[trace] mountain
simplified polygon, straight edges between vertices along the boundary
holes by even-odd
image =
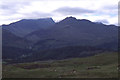
[[[42,28],[43,29],[45,29],[54,24],[55,24],[55,23],[52,18],[42,18],[44,19],[40,18],[42,19],[24,19],[17,22],[12,23],[8,25],[2,25],[2,27],[7,30],[8,30],[14,34],[18,36],[23,37],[28,34],[32,32]]]
[[[31,41],[29,41],[23,38],[19,37],[15,35],[9,31],[4,29],[2,29],[2,57],[3,61],[5,61],[9,62],[11,60],[15,60],[20,58],[26,56],[30,55],[33,51],[30,49]]]
[[[118,33],[118,27],[114,25],[109,25],[99,24],[92,22],[88,20],[82,19],[80,20],[73,17],[68,17],[63,20],[55,24],[48,29],[40,29],[31,33],[26,36],[25,37],[25,38],[34,42],[35,43],[33,47],[35,49],[39,49],[37,50],[42,49],[42,50],[45,49],[50,49],[62,47],[69,46],[98,46],[102,47],[106,45],[105,44],[107,45],[112,43],[114,45],[114,47],[112,48],[116,48],[117,44],[116,43],[117,43]],[[115,43],[115,45],[114,44],[113,43]]]
[[[30,46],[31,42],[31,41],[25,39],[17,36],[15,35],[9,31],[5,29],[2,29],[2,46],[12,47],[23,48],[28,48]]]
[[[116,51],[118,47],[118,26],[112,25],[108,25],[95,23],[85,19],[77,19],[73,17],[68,17],[63,20],[57,23],[53,23],[49,25],[50,24],[46,23],[48,26],[46,26],[42,25],[42,23],[46,24],[40,20],[22,20],[15,23],[11,23],[10,25],[6,26],[2,26],[3,30],[3,39],[2,37],[3,45],[3,57],[8,63],[10,59],[10,61],[11,63],[16,62],[27,62],[31,61],[48,60],[55,60],[71,58],[78,57],[83,57],[95,55],[102,52],[107,51]],[[50,20],[52,21],[52,19],[48,19],[47,23]],[[30,25],[28,28],[27,25]],[[37,24],[37,23],[41,23],[41,24]],[[10,26],[11,24],[12,26],[12,27]],[[34,27],[37,26],[37,28]]]

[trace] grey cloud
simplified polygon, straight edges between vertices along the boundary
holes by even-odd
[[[92,10],[85,9],[77,7],[72,8],[70,7],[62,7],[60,8],[59,8],[53,11],[54,12],[55,12],[65,15],[63,14],[72,15],[76,15],[86,13],[94,13],[94,11]]]
[[[96,10],[96,13],[94,14],[101,15],[107,15],[111,17],[117,16],[118,14],[118,5],[104,5],[106,6],[102,6],[100,9]]]
[[[28,17],[28,19],[31,18],[29,19],[34,18],[32,19],[37,18],[41,18],[48,17],[52,17],[53,15],[49,13],[37,12],[33,12],[29,13],[25,13],[21,14],[24,16],[22,17],[27,19]]]
[[[94,22],[100,22],[108,24],[109,22],[105,19],[101,19],[103,20],[97,20]]]
[[[2,12],[0,13],[4,16],[8,16],[12,15],[17,14],[19,9],[29,5],[31,3],[29,2],[24,2],[26,1],[22,2],[18,2],[14,1],[16,2],[2,2],[1,6],[0,4],[0,9]]]
[[[10,15],[16,13],[17,13],[17,6],[10,4],[4,4],[0,6],[0,10],[2,10],[1,14],[3,15],[7,15],[5,16]]]
[[[12,6],[14,5],[6,5],[4,4],[0,6],[0,8],[4,10],[13,8],[16,8]]]
[[[104,9],[103,14],[105,10],[106,11],[110,12],[110,14],[109,12],[110,16],[116,16],[118,13],[119,8],[120,9],[118,5],[106,5],[108,6],[103,6],[102,10],[103,8],[103,11]],[[107,12],[106,16],[108,14]]]
[[[110,10],[114,10],[118,9],[118,5],[107,5],[109,6],[105,6],[102,8]]]
[[[5,19],[4,20],[8,21],[12,20],[10,21],[15,20],[16,20],[20,19],[18,20],[23,19],[35,19],[39,18],[52,17],[53,15],[49,13],[37,12],[33,12],[29,13],[21,13],[22,16],[18,16]]]
[[[20,0],[19,1],[17,0],[16,1],[14,0],[13,1],[9,1],[5,2],[5,1],[1,3],[3,4],[0,4],[0,11],[2,11],[0,14],[2,16],[7,16],[5,17],[9,16],[11,18],[4,18],[3,20],[8,21],[12,20],[10,21],[14,20],[23,19],[31,18],[35,18],[48,17],[53,15],[49,13],[45,13],[36,11],[37,12],[33,11],[35,12],[25,13],[26,12],[22,13],[18,12],[21,8],[23,8],[27,6],[31,6],[31,3],[35,0],[28,0],[30,1],[26,0],[22,0],[24,1]],[[18,14],[22,16],[13,16],[15,15]]]

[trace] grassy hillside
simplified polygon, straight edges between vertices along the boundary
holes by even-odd
[[[83,58],[75,58],[63,60],[51,61],[43,61],[28,63],[11,64],[7,65],[3,64],[3,78],[113,78],[117,77],[118,74],[117,69],[118,62],[117,53],[104,53],[102,54],[101,54],[89,57]]]

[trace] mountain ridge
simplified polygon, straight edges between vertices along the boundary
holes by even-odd
[[[14,34],[18,36],[23,37],[28,34],[38,29],[43,28],[44,28],[44,29],[49,27],[51,25],[55,24],[55,23],[52,18],[46,18],[42,19],[23,19],[19,21],[12,23],[8,25],[2,25],[2,29],[3,28],[10,31]]]
[[[49,20],[47,19],[48,20],[48,24],[47,28],[36,28],[36,30],[30,32],[29,33],[30,29],[28,30],[26,29],[30,27],[27,27],[25,30],[25,27],[23,32],[28,32],[26,35],[25,35],[21,37],[17,35],[15,35],[16,33],[13,33],[10,30],[3,28],[3,39],[4,45],[3,43],[4,51],[4,57],[7,58],[6,54],[7,55],[11,55],[13,51],[13,54],[17,53],[17,51],[24,51],[23,53],[29,52],[30,51],[34,51],[29,54],[31,55],[27,54],[28,55],[21,54],[21,56],[24,56],[24,58],[21,58],[20,53],[19,53],[15,55],[19,55],[19,56],[15,56],[14,54],[14,57],[19,57],[22,59],[20,60],[24,61],[29,60],[33,57],[33,61],[36,60],[34,56],[37,56],[39,60],[56,59],[72,58],[74,54],[74,56],[74,57],[78,56],[80,57],[87,56],[91,56],[97,54],[101,52],[108,51],[117,51],[118,45],[118,26],[110,25],[98,24],[84,19],[80,20],[73,17],[68,17],[63,20],[59,22],[55,23],[49,25]],[[26,22],[32,23],[30,22],[33,20],[22,20],[22,25],[26,26]],[[14,28],[14,27],[18,27],[15,25],[13,26],[12,27],[12,31],[15,30],[15,32],[16,32],[20,29],[18,28]],[[34,20],[35,23],[29,24],[32,28],[31,29],[34,27],[33,25],[36,25],[36,21],[40,22],[38,20]],[[39,24],[40,26],[44,27],[41,23],[41,25]],[[9,48],[9,50],[7,53],[7,48]],[[92,49],[92,51],[89,51],[89,49]],[[17,59],[19,63],[19,58]],[[18,26],[19,27],[21,28],[22,27]],[[59,55],[63,54],[62,55],[62,56]],[[12,56],[8,56],[11,57],[13,57]],[[10,51],[11,53],[8,52]],[[12,23],[11,25],[13,25]],[[81,53],[81,49],[82,51]],[[75,54],[73,53],[77,53]],[[7,31],[4,31],[5,30]],[[17,50],[14,50],[15,49]],[[91,54],[88,54],[89,53]]]
[[[92,45],[93,46],[111,42],[116,41],[117,41],[117,30],[118,30],[117,26],[111,25],[97,24],[88,20],[80,20],[73,17],[68,17],[63,20],[55,24],[48,29],[44,30],[46,29],[41,30],[41,29],[31,33],[28,35],[26,37],[25,35],[26,39],[30,40],[35,41],[36,44],[37,44],[36,42],[37,42],[41,43],[37,45],[42,45],[41,46],[41,48],[44,44],[44,46],[48,45],[52,46],[54,45],[59,46],[65,44],[63,45],[67,45],[71,44],[70,47],[73,43],[73,45],[79,45],[77,44],[84,46],[86,46],[86,44]],[[44,41],[43,40],[47,42],[42,42],[40,41]],[[34,40],[36,39],[36,41]]]

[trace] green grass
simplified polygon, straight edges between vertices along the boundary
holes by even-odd
[[[83,58],[76,58],[63,60],[51,61],[43,61],[28,63],[14,64],[4,65],[3,63],[3,78],[114,78],[118,77],[118,73],[117,69],[118,61],[117,53],[110,53],[106,54],[104,53],[102,54],[101,54],[89,57]],[[91,69],[87,69],[92,67],[94,66],[99,66],[99,69],[95,68]],[[37,67],[34,67],[34,65],[37,65]],[[73,73],[73,70],[77,71]],[[31,68],[28,68],[29,67]]]

